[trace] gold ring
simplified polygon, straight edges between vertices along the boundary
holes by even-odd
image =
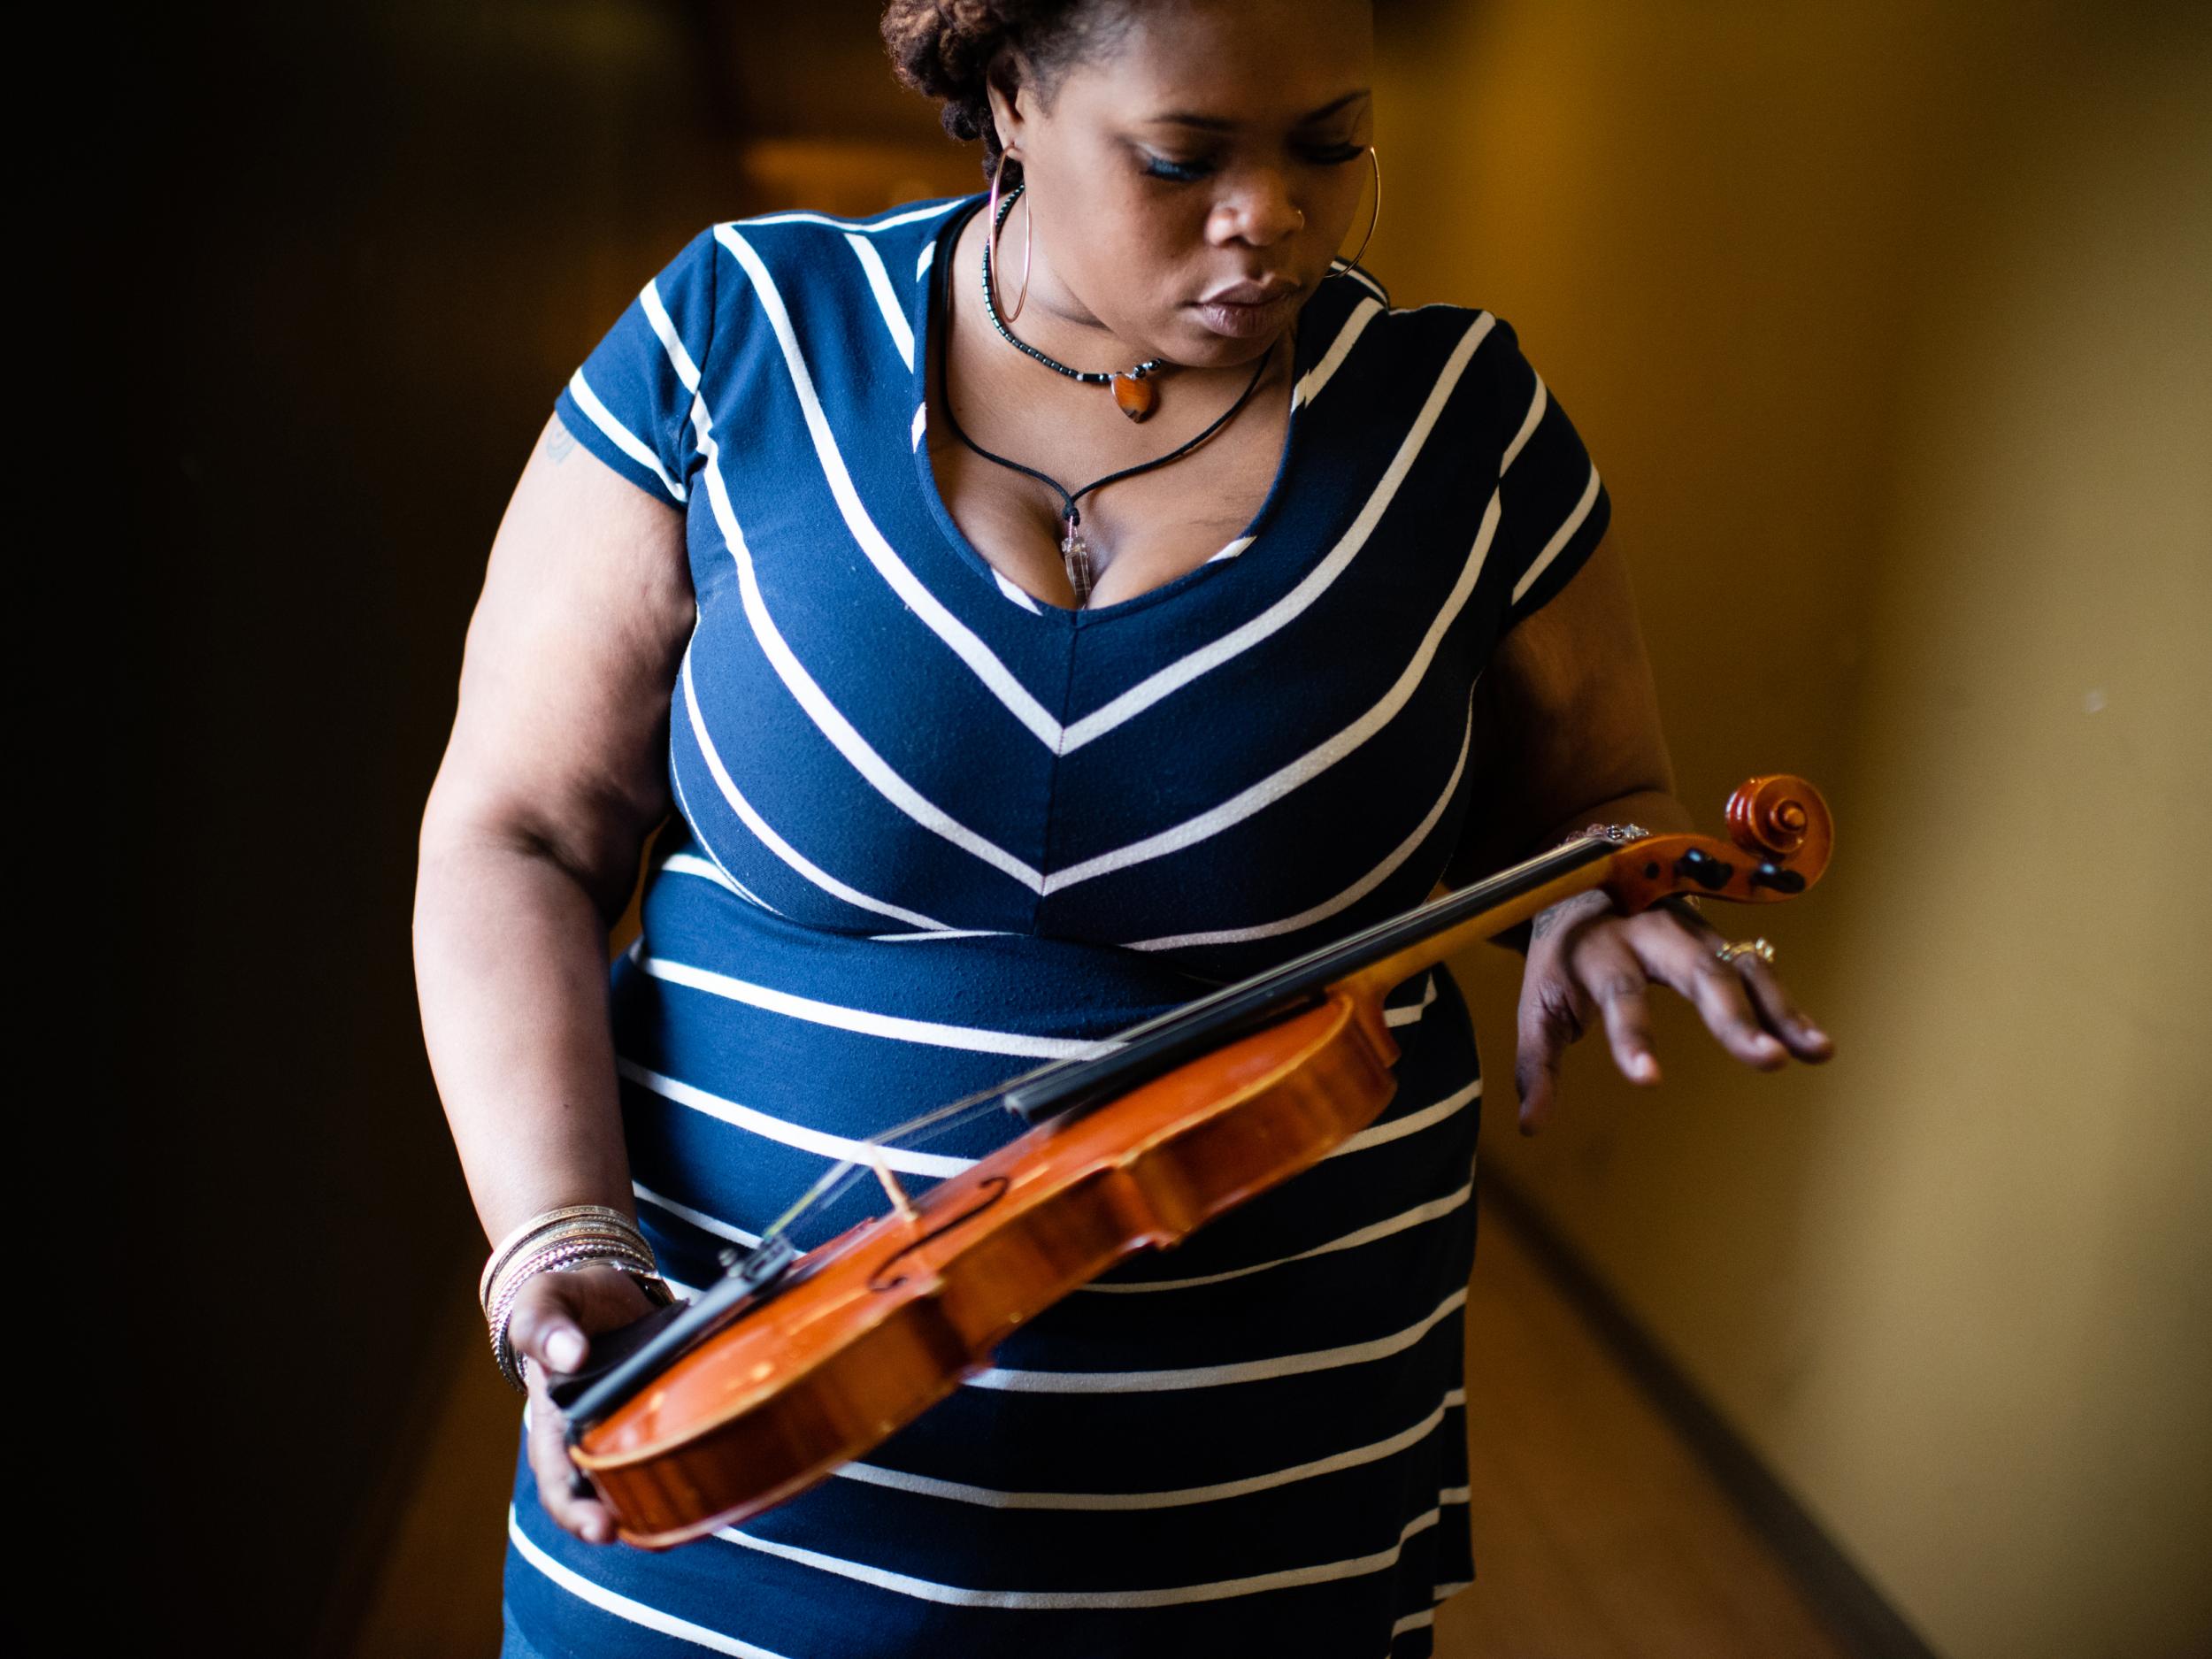
[[[1717,959],[1725,964],[1732,964],[1738,956],[1755,956],[1764,964],[1773,964],[1775,954],[1772,946],[1763,937],[1751,941],[1737,941],[1722,946],[1715,953]]]

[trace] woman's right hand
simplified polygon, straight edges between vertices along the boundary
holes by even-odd
[[[528,1456],[542,1507],[556,1524],[582,1541],[604,1544],[615,1540],[615,1520],[606,1506],[589,1494],[566,1450],[565,1416],[548,1393],[553,1374],[572,1372],[585,1363],[591,1334],[629,1324],[654,1310],[636,1279],[612,1267],[592,1267],[572,1271],[542,1271],[527,1280],[516,1294],[509,1327],[509,1341],[527,1380],[529,1401]]]

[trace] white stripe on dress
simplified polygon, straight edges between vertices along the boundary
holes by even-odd
[[[833,1472],[841,1477],[926,1496],[996,1509],[1098,1511],[1133,1511],[1183,1507],[1234,1498],[1379,1461],[1421,1442],[1444,1423],[1450,1402],[1448,1394],[1425,1417],[1406,1429],[1380,1440],[1280,1470],[1210,1485],[1150,1492],[1075,1493],[1001,1490],[941,1479],[861,1462],[849,1463]]]
[[[1500,518],[1500,498],[1494,489],[1474,542],[1452,589],[1396,681],[1363,716],[1306,753],[1211,809],[1172,827],[1049,874],[1041,889],[1046,896],[1091,879],[1185,849],[1230,827],[1295,791],[1346,757],[1386,726],[1409,700],[1425,676],[1444,636],[1473,591]]]
[[[1098,737],[1294,622],[1329,588],[1361,550],[1414,464],[1467,363],[1495,322],[1486,311],[1474,320],[1449,356],[1392,459],[1357,515],[1327,556],[1291,592],[1253,619],[1143,680],[1093,712],[1071,724],[1060,752],[1067,754]]]
[[[1360,267],[1348,263],[1332,261],[1333,274],[1348,277],[1368,289],[1378,300],[1386,301],[1387,296],[1379,284]]]
[[[692,826],[694,835],[710,861],[705,870],[695,872],[689,869],[690,855],[679,855],[663,862],[664,868],[678,864],[680,859],[687,866],[679,872],[703,874],[770,913],[780,916],[783,914],[735,879],[723,864],[708,839],[699,830],[680,776],[680,770],[672,764],[669,773],[676,806],[685,823]],[[685,662],[687,666],[691,646],[687,643]]]
[[[1042,889],[1043,874],[965,826],[921,795],[880,757],[815,682],[775,626],[760,589],[749,549],[735,518],[719,468],[719,451],[703,402],[695,399],[693,412],[712,513],[737,570],[742,608],[765,657],[811,722],[877,793],[917,823],[1036,891]],[[926,921],[918,925],[939,928],[943,925]]]
[[[764,263],[749,242],[725,226],[716,235],[748,273],[779,344],[826,480],[849,531],[869,561],[900,599],[964,663],[1010,714],[1049,748],[1058,748],[1062,726],[973,631],[962,622],[910,570],[869,517],[844,462],[780,291]]]
[[[1340,327],[1327,351],[1311,366],[1299,382],[1294,393],[1294,406],[1310,405],[1336,372],[1369,323],[1382,313],[1383,307],[1372,298],[1363,298],[1355,305]]]
[[[507,1514],[510,1538],[523,1559],[561,1589],[625,1621],[741,1659],[782,1659],[772,1651],[695,1624],[620,1594],[583,1577],[549,1555],[524,1532],[511,1504]]]
[[[648,280],[639,296],[641,304],[657,336],[660,341],[685,389],[695,395],[699,390],[700,374],[671,318],[658,292],[656,279]]]
[[[641,1201],[672,1215],[701,1230],[749,1248],[758,1246],[760,1235],[740,1229],[706,1213],[684,1205],[634,1180],[632,1184],[634,1194]]]
[[[1217,1273],[1188,1278],[1114,1283],[1092,1282],[1079,1287],[1080,1292],[1123,1294],[1183,1290],[1225,1282],[1301,1261],[1364,1245],[1453,1213],[1471,1201],[1474,1185],[1471,1179],[1457,1192],[1413,1208],[1296,1254]]]
[[[938,1048],[1050,1060],[1086,1060],[1114,1052],[1121,1043],[1037,1036],[923,1020],[826,1002],[750,982],[661,956],[640,954],[634,958],[640,969],[653,977],[789,1018],[856,1033]]]
[[[966,1386],[1022,1393],[1088,1394],[1175,1392],[1240,1384],[1367,1363],[1405,1351],[1466,1302],[1469,1290],[1463,1286],[1445,1297],[1435,1309],[1408,1327],[1370,1340],[1322,1349],[1206,1366],[1150,1370],[1091,1371],[1022,1370],[994,1367],[975,1372],[965,1379]]]
[[[873,236],[918,220],[941,217],[960,205],[964,197],[916,209],[876,222],[864,222],[810,211],[792,211],[772,213],[729,222],[717,227],[717,233],[741,226],[764,226],[793,223],[809,223]]]
[[[1457,788],[1468,756],[1471,735],[1472,693],[1461,742],[1453,768],[1438,796],[1411,831],[1377,866],[1332,898],[1286,918],[1250,927],[1225,929],[1158,937],[1130,943],[1123,948],[1143,951],[1155,951],[1199,945],[1245,942],[1294,932],[1339,913],[1366,895],[1397,870],[1426,839],[1440,820]]]
[[[1417,1023],[1422,1018],[1427,1008],[1435,1002],[1437,995],[1434,973],[1432,969],[1425,981],[1423,995],[1412,1003],[1385,1008],[1385,1022],[1387,1026],[1396,1027]]]
[[[994,567],[992,572],[995,580],[1002,594],[1010,600],[1033,614],[1042,614],[1040,603],[1030,595]]]
[[[1439,1522],[1440,1511],[1433,1507],[1403,1525],[1394,1547],[1364,1556],[1230,1579],[1162,1588],[1118,1591],[1034,1591],[990,1590],[944,1585],[791,1545],[753,1537],[733,1528],[720,1528],[712,1535],[727,1542],[914,1598],[949,1605],[1030,1609],[1100,1609],[1160,1607],[1250,1595],[1310,1584],[1363,1576],[1388,1569],[1401,1558],[1406,1540]]]
[[[687,501],[686,488],[668,473],[657,455],[611,414],[589,386],[580,366],[573,372],[568,389],[580,408],[611,442],[640,465],[651,469],[677,503]]]
[[[920,913],[868,895],[830,875],[804,857],[770,826],[740,791],[723,764],[704,722],[693,682],[690,655],[687,649],[680,677],[685,697],[688,726],[697,747],[726,802],[757,838],[788,866],[816,887],[857,907],[929,930],[942,929],[946,925]],[[712,477],[713,452],[710,447],[708,465]],[[699,821],[687,814],[696,833]]]
[[[872,242],[864,237],[848,231],[845,237],[862,266],[887,329],[910,373],[913,370],[915,342],[912,329],[880,257]]]
[[[1482,1080],[1479,1078],[1442,1100],[1419,1110],[1375,1125],[1351,1136],[1324,1156],[1324,1160],[1360,1152],[1429,1128],[1452,1117],[1482,1095]]]
[[[1502,456],[1498,473],[1502,477],[1534,432],[1540,421],[1548,398],[1547,388],[1539,374],[1530,405],[1519,429]]]
[[[618,1056],[615,1066],[619,1075],[658,1096],[713,1118],[745,1132],[799,1150],[818,1154],[840,1163],[878,1159],[896,1171],[941,1178],[961,1172],[974,1160],[922,1153],[835,1135],[778,1118]]]
[[[1588,516],[1597,497],[1600,481],[1596,468],[1593,463],[1584,491],[1575,508],[1512,588],[1510,601],[1516,604],[1569,542]]]

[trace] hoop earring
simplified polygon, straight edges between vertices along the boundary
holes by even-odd
[[[987,222],[990,227],[989,247],[994,302],[1004,320],[1010,323],[1018,318],[1026,296],[1033,239],[1033,214],[1025,213],[1025,246],[1020,297],[1011,310],[1005,308],[997,289],[996,276],[1002,267],[999,246],[1001,227],[998,216],[1002,173],[1009,155],[1002,151],[993,177]]]
[[[1348,259],[1343,259],[1342,263],[1348,266],[1356,265],[1359,257],[1371,240],[1379,214],[1380,188],[1379,155],[1371,143],[1368,148],[1373,172],[1375,188],[1375,199],[1369,228],[1358,249]]]

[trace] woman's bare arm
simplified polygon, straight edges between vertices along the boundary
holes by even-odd
[[[1463,880],[1534,853],[1593,823],[1634,823],[1655,832],[1694,829],[1694,818],[1678,800],[1626,567],[1617,551],[1602,543],[1554,599],[1505,635],[1493,657],[1481,703],[1486,770],[1500,805],[1487,835],[1455,864]],[[1645,991],[1665,983],[1692,1001],[1712,1033],[1736,1059],[1763,1069],[1829,1057],[1831,1042],[1796,1007],[1766,964],[1748,956],[1730,969],[1712,955],[1719,936],[1703,925],[1670,910],[1618,918],[1601,892],[1567,900],[1541,914],[1516,944],[1529,954],[1522,993],[1516,1075],[1524,1133],[1533,1133],[1548,1116],[1563,1050],[1601,1019],[1619,1070],[1637,1084],[1659,1081]]]
[[[466,641],[456,723],[423,818],[414,922],[415,963],[426,1047],[477,1210],[490,1239],[552,1205],[598,1202],[634,1214],[619,1122],[606,1000],[606,932],[627,900],[645,840],[666,815],[665,749],[669,692],[695,615],[680,511],[649,498],[576,444],[555,417],[535,445],[497,532]]]
[[[1471,880],[1523,858],[1593,822],[1635,822],[1655,831],[1692,828],[1690,815],[1674,797],[1675,781],[1625,563],[1609,542],[1604,542],[1553,600],[1502,637],[1477,688],[1476,763],[1493,793],[1487,819],[1458,851],[1452,873],[1454,884]]]

